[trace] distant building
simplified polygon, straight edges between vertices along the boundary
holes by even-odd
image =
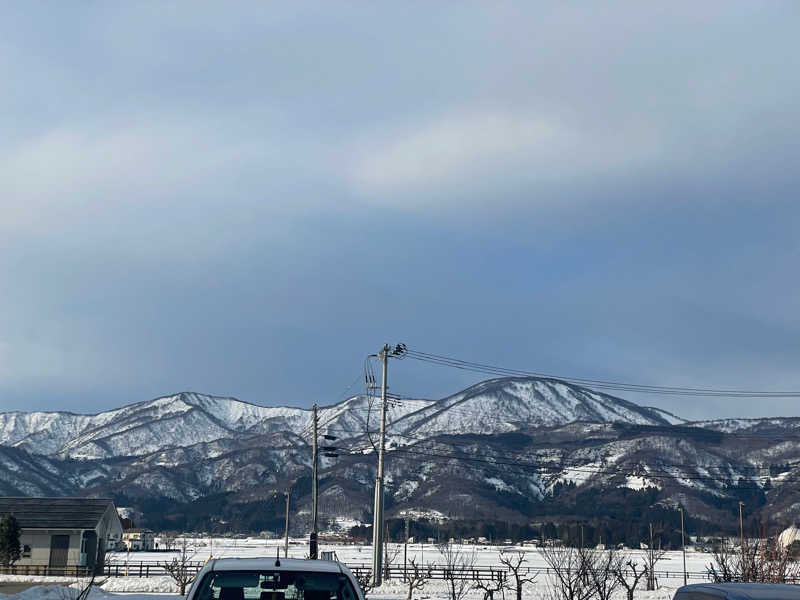
[[[126,529],[122,534],[122,544],[127,550],[134,551],[150,551],[154,549],[155,545],[155,536],[154,532],[148,529],[137,529]]]
[[[67,572],[73,569],[86,568],[89,572],[103,565],[106,550],[114,548],[122,537],[122,527],[113,501],[109,499],[83,498],[46,498],[6,497],[0,499],[0,517],[13,513],[21,528],[20,543],[22,554],[15,566],[44,567],[54,573]]]

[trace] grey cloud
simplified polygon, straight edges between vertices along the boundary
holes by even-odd
[[[799,13],[795,3],[707,3],[692,7],[621,2],[587,7],[538,3],[438,5],[421,4],[240,4],[233,8],[201,3],[76,6],[36,4],[3,7],[0,72],[6,88],[0,99],[0,408],[98,409],[182,389],[231,394],[263,404],[326,402],[355,377],[365,354],[386,341],[539,371],[667,384],[728,384],[791,387],[795,379],[797,225],[798,87],[795,41]],[[397,366],[397,392],[440,395],[473,381],[463,374],[419,369],[407,362]],[[745,414],[762,408],[741,404],[693,406],[668,397],[655,401],[693,415]],[[791,403],[775,403],[764,411],[791,412]]]

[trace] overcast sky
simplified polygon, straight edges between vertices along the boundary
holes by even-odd
[[[556,374],[666,385],[800,390],[800,57],[800,3],[725,2],[477,3],[384,2],[246,3],[6,2],[0,16],[0,410],[54,409],[94,412],[183,390],[229,395],[261,405],[334,403],[362,370],[364,357],[389,342],[471,360]],[[800,414],[797,400],[764,401],[626,396],[691,418]],[[391,364],[391,389],[400,394],[441,397],[481,378],[405,360]]]

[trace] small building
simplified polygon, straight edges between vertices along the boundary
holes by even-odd
[[[104,564],[106,550],[115,547],[122,536],[122,527],[113,501],[109,499],[85,498],[62,498],[6,497],[0,499],[0,517],[12,513],[20,525],[21,558],[15,563],[16,567],[45,567],[54,574],[77,571],[83,568],[90,572]]]
[[[153,531],[148,529],[135,528],[126,530],[122,534],[122,544],[128,551],[152,551],[155,546],[155,535]]]

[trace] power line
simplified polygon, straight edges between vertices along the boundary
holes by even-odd
[[[342,401],[347,394],[355,385],[361,378],[360,372],[354,379],[344,390],[344,391],[337,396],[337,400],[334,404],[334,406]],[[311,433],[313,426],[313,421],[298,435],[303,438]],[[318,427],[322,428],[333,420],[337,414],[322,423]]]
[[[765,398],[800,398],[800,391],[769,391],[730,389],[700,388],[669,386],[659,386],[639,384],[618,381],[591,379],[558,375],[503,367],[468,361],[452,357],[409,349],[406,354],[408,358],[437,365],[492,375],[534,377],[550,379],[556,382],[591,386],[595,388],[658,394],[718,397]]]

